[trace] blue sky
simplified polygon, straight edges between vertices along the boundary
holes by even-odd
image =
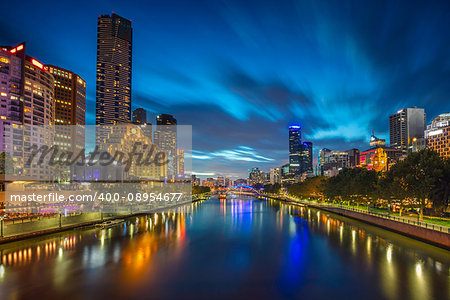
[[[429,121],[437,115],[450,110],[450,4],[446,1],[317,1],[215,1],[80,1],[75,2],[55,1],[21,1],[0,12],[0,44],[12,45],[26,40],[29,54],[44,62],[73,70],[87,80],[88,122],[94,123],[95,105],[96,24],[98,15],[114,12],[131,20],[134,32],[133,49],[132,108],[143,107],[149,111],[148,117],[153,124],[157,113],[171,113],[178,119],[179,124],[193,125],[193,170],[199,173],[243,177],[250,167],[268,168],[284,164],[288,158],[288,124],[302,124],[304,139],[313,142],[315,154],[322,147],[343,150],[355,147],[365,150],[372,130],[380,137],[388,139],[388,116],[401,108],[413,106],[424,107]]]

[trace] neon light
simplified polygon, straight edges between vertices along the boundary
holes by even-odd
[[[24,48],[23,44],[21,45],[20,45],[16,48],[18,52],[19,51],[22,50]]]
[[[289,128],[298,129],[299,129],[302,127],[298,125],[292,125],[290,126],[289,127]]]
[[[41,69],[44,69],[44,65],[38,61],[32,58],[31,60],[32,64],[36,66]]]
[[[13,49],[9,52],[14,53],[18,50],[15,48]]]

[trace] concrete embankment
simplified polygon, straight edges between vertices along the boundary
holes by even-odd
[[[450,234],[443,232],[414,225],[383,218],[354,211],[352,211],[335,207],[314,207],[319,209],[355,219],[381,227],[385,229],[400,233],[419,240],[450,250]]]
[[[354,219],[398,233],[402,234],[407,236],[445,249],[450,251],[450,234],[445,232],[439,231],[410,224],[363,213],[344,209],[336,207],[327,207],[312,205],[308,203],[295,202],[287,199],[271,196],[261,195],[261,196],[285,202],[289,204],[298,205],[303,205],[329,212]]]

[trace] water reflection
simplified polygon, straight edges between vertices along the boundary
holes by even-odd
[[[143,297],[149,293],[154,297],[196,296],[200,291],[205,295],[218,291],[225,297],[248,295],[264,298],[295,297],[306,295],[322,298],[359,298],[365,294],[371,298],[406,299],[449,298],[449,259],[448,252],[362,223],[309,208],[288,205],[271,200],[262,201],[251,198],[226,199],[198,202],[171,210],[128,219],[125,223],[111,228],[80,230],[2,246],[0,250],[0,298],[21,298],[38,292],[50,295],[69,296],[75,291],[82,295]]]

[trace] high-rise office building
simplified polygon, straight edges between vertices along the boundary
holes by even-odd
[[[138,108],[134,110],[132,114],[132,119],[133,123],[138,124],[143,124],[147,123],[147,113],[145,109],[141,108]]]
[[[299,174],[301,171],[300,167],[300,163],[301,131],[301,127],[297,125],[292,125],[290,126],[289,127],[289,172],[292,174]]]
[[[278,168],[271,168],[270,171],[270,184],[274,184],[279,183],[277,184],[281,183],[281,168],[277,167]]]
[[[440,156],[446,158],[450,158],[450,113],[444,113],[434,118],[430,125],[428,125],[425,133],[425,137],[427,142],[428,148],[435,151],[439,153]]]
[[[249,170],[248,181],[251,186],[258,184],[264,184],[265,178],[264,179],[265,173],[263,172],[261,172],[259,168],[253,168]]]
[[[414,108],[407,108],[400,110],[394,114],[389,117],[390,146],[390,147],[395,148],[401,150],[405,153],[411,150],[413,139],[419,139],[424,137],[424,133],[426,124],[426,116],[423,108],[412,107]]]
[[[71,71],[52,65],[47,65],[49,71],[54,77],[54,88],[55,116],[56,134],[54,140],[55,144],[62,150],[75,151],[77,154],[85,145],[85,131],[86,93],[86,82],[78,75]]]
[[[23,159],[31,154],[30,146],[35,145],[39,148],[44,145],[52,146],[54,135],[52,128],[46,125],[54,125],[55,110],[54,101],[54,78],[45,65],[36,59],[26,54],[25,42],[15,47],[6,46],[0,47],[0,71],[2,78],[0,85],[0,153],[5,152],[13,157],[14,167],[13,174],[20,176],[46,178],[50,178],[51,172],[48,167],[42,166],[40,167],[34,163],[25,168]]]
[[[324,148],[319,151],[319,171],[320,175],[329,176],[333,176],[339,173],[340,170],[344,168],[349,166],[349,154],[346,150],[345,152],[339,151],[334,151]]]
[[[177,129],[175,125],[177,124],[177,120],[171,115],[165,114],[159,114],[156,119],[157,126],[155,131],[153,134],[154,139],[154,143],[163,151],[167,153],[169,161],[169,175],[178,175],[180,170],[177,170],[177,163],[176,159],[177,155]]]
[[[300,172],[303,173],[309,172],[313,172],[313,146],[311,142],[303,142],[300,146]]]
[[[360,153],[359,149],[354,148],[352,149],[344,151],[348,153],[348,166],[349,168],[353,168],[359,165],[360,161]]]
[[[97,66],[96,89],[96,124],[101,125],[120,124],[129,123],[131,120],[131,86],[132,64],[132,32],[131,21],[114,14],[110,15],[102,15],[98,18],[97,33]]]

